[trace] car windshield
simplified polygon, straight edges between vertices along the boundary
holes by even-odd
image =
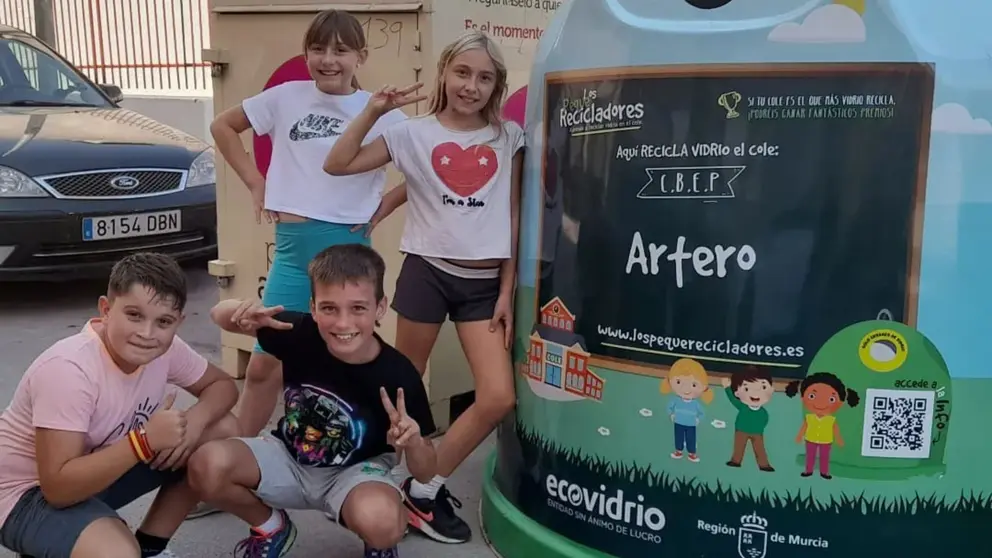
[[[6,36],[0,39],[0,106],[92,106],[107,107],[111,106],[105,97],[71,67],[49,53],[38,43],[28,38]]]

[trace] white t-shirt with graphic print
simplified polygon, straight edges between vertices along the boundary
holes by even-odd
[[[513,121],[503,122],[501,134],[492,126],[473,131],[459,131],[447,129],[432,115],[407,119],[388,128],[383,134],[394,164],[405,176],[408,184],[408,206],[405,226],[399,251],[428,257],[473,260],[496,258],[506,259],[511,256],[511,194],[512,158],[524,145],[524,131]]]
[[[313,81],[291,81],[271,88],[243,101],[242,106],[255,132],[259,135],[269,135],[272,141],[272,156],[266,179],[265,207],[270,210],[286,212],[321,221],[343,224],[367,223],[379,205],[386,180],[386,167],[360,174],[340,177],[328,175],[322,168],[325,159],[337,139],[354,118],[365,108],[372,93],[360,90],[348,95],[332,95],[320,92]],[[367,136],[364,143],[369,143],[379,137],[385,128],[407,118],[400,110],[394,110],[382,116]]]

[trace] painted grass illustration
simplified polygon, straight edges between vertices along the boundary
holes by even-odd
[[[646,501],[663,510],[670,520],[665,529],[666,540],[677,548],[683,544],[698,549],[700,554],[690,553],[685,556],[714,556],[703,549],[713,537],[699,539],[696,521],[723,522],[734,528],[739,525],[738,517],[754,512],[768,520],[770,527],[781,533],[798,533],[807,538],[828,537],[830,552],[822,556],[867,556],[871,555],[912,556],[936,555],[965,556],[987,545],[986,531],[992,522],[992,494],[974,493],[927,495],[920,494],[910,497],[851,495],[815,497],[811,490],[794,490],[775,493],[764,490],[754,492],[748,488],[686,480],[636,464],[613,463],[575,450],[564,449],[518,423],[517,430],[524,463],[585,487],[605,485],[610,493],[620,490],[629,495],[643,495]],[[541,498],[545,492],[543,486],[521,486],[521,498]],[[633,542],[625,539],[610,551],[625,557]],[[545,518],[559,527],[568,528],[566,518],[550,513]],[[727,541],[709,550],[721,553]],[[588,536],[603,537],[601,533],[591,532]],[[641,552],[653,548],[644,543]],[[790,556],[807,556],[801,552]]]

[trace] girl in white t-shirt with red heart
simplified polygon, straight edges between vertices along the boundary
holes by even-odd
[[[426,115],[390,125],[377,140],[362,146],[362,141],[384,113],[427,98],[416,93],[421,83],[402,89],[386,86],[371,97],[363,113],[355,118],[329,152],[323,170],[335,176],[367,172],[392,162],[406,176],[409,205],[400,250],[406,255],[397,282],[392,306],[398,315],[396,345],[423,373],[443,322],[449,317],[455,325],[475,381],[476,401],[451,426],[438,450],[438,476],[427,485],[408,478],[404,482],[412,526],[434,539],[450,543],[466,542],[472,535],[467,524],[455,515],[451,503],[461,506],[443,487],[448,476],[489,434],[516,403],[510,355],[524,133],[518,124],[501,119],[501,106],[507,91],[507,71],[497,44],[483,33],[469,31],[444,49],[438,64],[437,80]]]

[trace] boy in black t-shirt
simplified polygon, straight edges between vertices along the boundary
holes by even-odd
[[[359,244],[329,246],[315,257],[309,268],[312,294],[311,314],[284,312],[280,307],[264,308],[252,301],[229,300],[220,302],[211,312],[212,319],[225,330],[255,335],[263,350],[279,359],[283,366],[265,378],[247,377],[239,414],[242,435],[253,435],[265,425],[275,406],[278,392],[284,394],[285,412],[271,436],[233,439],[209,443],[198,450],[189,461],[189,479],[204,501],[244,519],[251,527],[250,536],[239,543],[235,552],[241,558],[273,558],[285,555],[296,538],[296,530],[284,509],[313,509],[325,512],[366,541],[366,558],[396,558],[396,545],[406,532],[407,516],[400,490],[389,473],[402,454],[412,474],[426,482],[435,474],[436,458],[432,443],[423,437],[435,432],[426,392],[419,374],[411,362],[374,332],[387,307],[383,289],[384,261],[373,249]]]

